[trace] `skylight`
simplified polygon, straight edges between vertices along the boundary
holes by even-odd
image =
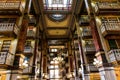
[[[47,10],[71,10],[72,0],[43,0],[44,5],[44,9]]]

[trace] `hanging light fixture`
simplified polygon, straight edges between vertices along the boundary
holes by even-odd
[[[62,62],[63,60],[63,58],[58,56],[58,57],[53,58],[53,62],[54,61]]]

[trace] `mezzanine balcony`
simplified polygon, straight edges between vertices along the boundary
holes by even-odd
[[[88,64],[88,66],[87,67],[90,72],[97,72],[98,70],[96,66],[92,64]]]
[[[95,51],[95,46],[92,44],[88,45],[86,45],[84,49],[84,51],[87,53],[85,54],[90,54],[95,53],[96,49]]]
[[[13,54],[9,52],[0,52],[0,68],[5,69],[9,69],[13,66],[14,58],[14,54]]]
[[[120,49],[113,49],[108,52],[108,56],[110,60],[110,62],[114,64],[114,65],[119,64],[120,66]]]
[[[27,30],[27,38],[32,39],[36,38],[35,37],[35,32],[33,30],[29,30],[28,32]]]
[[[83,31],[82,33],[82,37],[83,39],[87,39],[92,38],[92,34],[91,31]]]
[[[114,34],[115,35],[116,33],[116,35],[120,34],[120,23],[118,22],[111,22],[107,23],[109,22],[106,22],[102,23],[102,24],[100,28],[101,28],[101,33],[102,31],[103,36],[106,36]]]
[[[120,3],[115,2],[117,3],[113,2],[99,2],[97,3],[96,4],[95,9],[95,13],[98,14],[106,14],[104,13],[108,14],[106,13],[110,14],[109,13],[115,14],[119,14],[120,10]]]
[[[0,23],[0,34],[3,35],[11,36],[14,35],[18,35],[19,31],[19,30],[18,26],[14,23]]]
[[[22,5],[21,2],[22,1],[16,1],[12,0],[14,1],[0,1],[0,14],[4,15],[11,14],[16,15],[14,14],[21,15],[22,15],[23,10],[24,10]]]
[[[30,46],[25,46],[24,51],[24,55],[27,56],[32,56],[33,54],[33,48]]]
[[[27,66],[29,67],[24,68],[22,72],[23,75],[32,74],[32,68],[34,67],[31,66]]]
[[[79,25],[84,26],[88,26],[90,21],[89,17],[87,15],[85,16],[81,16],[80,20],[79,21]]]

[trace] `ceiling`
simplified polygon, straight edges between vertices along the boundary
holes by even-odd
[[[79,14],[83,3],[83,0],[33,0],[33,2],[35,9],[36,13],[40,14],[41,15],[40,26],[41,24],[40,29],[44,34],[45,32],[45,35],[47,39],[48,41],[49,39],[48,45],[53,46],[63,46],[66,41],[67,40],[71,37],[70,36],[74,30],[75,29],[74,20],[75,22],[74,16]],[[52,15],[57,15],[58,18],[61,15],[65,16],[62,20],[52,19],[53,18],[49,16],[54,16]],[[39,4],[37,5],[34,4]]]

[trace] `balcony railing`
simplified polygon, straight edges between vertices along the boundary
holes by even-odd
[[[82,37],[85,38],[90,38],[92,36],[91,31],[83,31],[82,33]]]
[[[14,33],[16,35],[18,35],[19,30],[18,26],[14,23],[0,23],[0,33],[10,35]]]
[[[86,51],[84,52],[95,52],[96,50],[95,51],[95,47],[92,43],[92,45],[86,45],[84,50]]]
[[[88,64],[88,69],[90,72],[94,72],[98,71],[97,67],[96,66],[92,64]]]
[[[30,31],[27,32],[27,37],[30,38],[35,38],[35,32],[30,30]]]
[[[16,13],[21,15],[23,11],[24,10],[20,1],[0,1],[0,13],[4,12],[3,13],[4,15],[6,11],[6,14],[10,13],[9,14],[12,12],[14,12],[16,15]]]
[[[118,2],[114,3],[116,2],[98,2],[100,3],[96,3],[95,10],[96,13],[105,13],[116,12],[120,12],[120,3],[116,3]]]
[[[24,54],[26,55],[30,55],[29,56],[33,54],[33,48],[30,46],[25,46],[24,50]]]
[[[87,14],[86,16],[82,16],[79,21],[79,24],[82,25],[88,25],[90,21],[90,20],[87,16],[86,18]]]
[[[120,49],[112,49],[114,50],[110,50],[108,53],[108,56],[110,60],[110,62],[113,62],[120,61]]]
[[[0,64],[5,65],[13,66],[14,56],[15,55],[9,52],[0,52]]]
[[[24,68],[22,73],[24,74],[28,74],[32,73],[32,67],[30,66],[25,68]]]
[[[101,27],[101,31],[104,36],[106,36],[108,34],[120,34],[120,23],[118,22],[114,23],[116,22],[109,22],[111,23],[106,22],[102,24]]]

